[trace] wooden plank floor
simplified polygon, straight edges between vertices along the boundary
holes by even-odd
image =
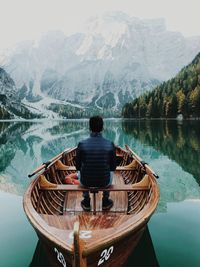
[[[102,192],[99,192],[96,196],[96,211],[97,209],[96,215],[93,215],[93,212],[84,212],[80,204],[82,197],[82,192],[66,192],[65,205],[64,204],[65,210],[63,215],[53,215],[41,214],[41,216],[46,222],[50,226],[65,230],[73,230],[74,223],[78,220],[80,223],[80,229],[89,230],[93,229],[94,230],[105,229],[118,226],[122,223],[127,220],[127,203],[128,201],[127,196],[127,192],[110,192],[110,197],[113,201],[114,205],[111,210],[107,211],[102,211]],[[113,176],[113,184],[118,184],[116,185],[124,184],[123,179],[119,174],[121,173],[117,171]],[[92,207],[92,200],[91,205]]]
[[[83,212],[83,210],[80,204],[82,199],[83,199],[82,194],[82,192],[70,192],[66,193],[65,203],[64,208],[65,206],[64,214],[70,213],[71,215],[74,211],[74,215],[78,215]],[[127,211],[127,205],[128,201],[127,196],[127,192],[110,192],[110,198],[113,200],[114,204],[112,208],[111,207],[110,212],[119,212],[126,213]],[[102,192],[99,192],[96,196],[96,211],[102,213]],[[118,171],[114,173],[113,178],[113,184],[120,185],[124,184],[123,178],[120,175],[120,171],[119,173]],[[93,194],[90,195],[91,199],[91,207],[93,210]]]
[[[80,230],[95,230],[106,229],[119,226],[121,224],[127,220],[127,216],[130,216],[120,213],[114,213],[109,212],[99,213],[95,215],[93,215],[93,214],[88,212],[81,215],[54,215],[40,214],[40,215],[45,221],[49,226],[55,227],[59,229],[66,230],[73,230],[74,224],[78,220],[80,224]]]

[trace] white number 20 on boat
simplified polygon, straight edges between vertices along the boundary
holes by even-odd
[[[54,250],[57,254],[57,260],[64,266],[62,267],[66,267],[66,264],[63,254],[56,249],[58,248],[54,248]]]
[[[113,252],[114,248],[112,245],[109,249],[104,249],[101,254],[101,257],[97,265],[98,266],[99,266],[103,263],[105,262],[103,261],[107,261],[110,257]]]

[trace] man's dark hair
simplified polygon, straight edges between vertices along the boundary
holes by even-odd
[[[93,132],[101,132],[103,129],[103,121],[102,117],[98,116],[94,116],[90,118],[89,122],[90,130]]]

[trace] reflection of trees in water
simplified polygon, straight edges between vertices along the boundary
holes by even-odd
[[[32,123],[24,123],[14,122],[1,122],[0,125],[0,163],[1,161],[0,167],[0,171],[3,171],[10,163],[14,157],[17,150],[19,149],[25,152],[26,152],[27,148],[26,141],[25,143],[22,137],[21,137],[29,128],[31,124]]]
[[[137,139],[138,139],[144,144],[151,146],[160,151],[171,159],[176,161],[184,170],[192,174],[200,185],[200,171],[199,167],[200,157],[200,123],[197,121],[185,121],[181,122],[173,121],[122,121],[122,128],[125,133],[132,136]]]
[[[130,137],[124,134],[124,132],[122,129],[121,125],[121,121],[119,120],[105,120],[104,124],[104,128],[103,135],[106,139],[107,138],[115,143],[115,144],[124,147],[126,143],[127,144],[131,146],[133,140],[130,140]]]

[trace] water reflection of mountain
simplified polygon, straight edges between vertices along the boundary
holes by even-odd
[[[20,146],[22,150],[26,151],[26,146],[21,136],[30,127],[30,123],[26,123],[20,124],[22,123],[15,123],[4,122],[0,123],[0,160],[1,164],[0,167],[0,171],[4,170],[10,163],[14,157],[15,156],[16,148]]]
[[[64,135],[67,134],[74,132],[76,132],[81,129],[87,129],[88,127],[88,120],[70,120],[68,121],[61,121],[51,127],[49,127],[45,130],[48,132],[53,136],[53,135],[64,134]]]
[[[32,171],[43,162],[49,159],[62,151],[67,147],[75,146],[77,143],[84,135],[86,124],[84,121],[76,122],[66,121],[68,122],[53,122],[48,121],[37,123],[23,122],[0,122],[0,149],[0,173],[1,177],[6,177],[6,183],[4,178],[0,179],[2,186],[2,190],[10,190],[10,184],[15,185],[16,190],[12,191],[14,192],[18,191],[19,194],[22,194],[28,183],[27,174]],[[6,186],[7,183],[8,189]]]
[[[0,174],[7,179],[2,178],[3,184],[2,188],[6,187],[5,180],[9,184],[17,186],[19,194],[22,194],[28,183],[27,174],[31,172],[40,165],[62,151],[66,148],[76,146],[79,141],[89,136],[88,120],[74,120],[69,121],[53,121],[31,122],[0,122],[0,148],[1,146],[0,157],[1,162],[0,169]],[[127,136],[125,136],[121,128],[121,122],[118,120],[110,120],[112,121],[105,120],[104,131],[103,135],[116,143],[116,144],[123,145],[129,141]]]
[[[176,122],[178,121],[123,121],[122,126],[124,132],[130,135],[139,140],[144,144],[151,146],[169,157],[172,160],[176,161],[185,171],[193,175],[199,185],[200,185],[200,170],[199,166],[200,158],[200,123],[196,121]]]
[[[185,125],[174,124],[159,122],[154,123],[152,122],[147,123],[143,122],[126,121],[121,124],[121,120],[105,120],[104,130],[103,135],[117,144],[121,146],[127,144],[135,150],[140,156],[146,160],[152,159],[162,160],[162,166],[166,169],[170,165],[170,169],[174,168],[172,176],[165,177],[165,184],[161,187],[165,189],[165,200],[163,205],[166,209],[166,201],[179,201],[191,197],[198,198],[198,191],[196,187],[192,192],[190,188],[194,187],[194,181],[193,176],[189,179],[182,177],[183,170],[178,173],[176,164],[172,165],[168,158],[163,159],[159,151],[178,162],[184,169],[193,174],[197,181],[199,171],[197,166],[200,154],[198,154],[199,144],[197,136],[199,132],[199,128],[186,127]],[[3,185],[2,188],[6,188],[6,183],[15,185],[18,189],[19,194],[22,194],[29,182],[26,175],[43,163],[62,151],[66,148],[76,146],[80,140],[87,138],[89,134],[88,121],[80,120],[74,121],[46,121],[34,123],[26,122],[12,122],[0,123],[0,162],[0,174],[3,178],[0,181]],[[177,177],[181,177],[181,182],[178,187],[176,186],[178,179]],[[157,170],[160,170],[160,162]],[[174,174],[178,175],[174,180]]]
[[[88,126],[88,122],[86,121],[78,120],[76,121],[62,121],[51,127],[47,127],[45,130],[44,138],[45,136],[45,141],[41,147],[41,156],[44,162],[45,161],[46,161],[63,151],[64,149],[72,147],[75,147],[82,138],[86,138],[87,136]]]

